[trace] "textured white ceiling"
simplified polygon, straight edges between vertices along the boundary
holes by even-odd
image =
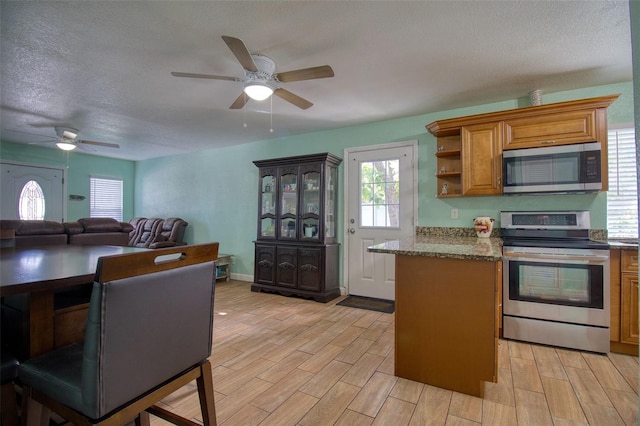
[[[21,132],[54,137],[54,126],[61,125],[78,128],[82,139],[118,143],[121,149],[97,148],[92,154],[138,160],[425,113],[522,97],[535,88],[547,93],[632,80],[629,8],[627,1],[263,1],[209,1],[205,2],[111,1],[0,2],[1,140],[24,143],[46,139]],[[279,72],[328,64],[334,68],[334,78],[286,83],[282,86],[315,104],[303,111],[279,98],[273,98],[273,133],[270,133],[270,101],[248,103],[246,111],[227,109],[242,91],[241,82],[176,78],[169,73],[175,71],[243,77],[243,70],[221,38],[222,34],[242,38],[250,51],[274,58]]]

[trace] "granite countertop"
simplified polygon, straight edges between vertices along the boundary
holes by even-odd
[[[610,249],[631,250],[638,250],[638,242],[629,240],[628,241],[624,240],[604,240],[604,242],[608,243],[610,247]]]
[[[402,255],[465,259],[473,260],[492,261],[500,261],[502,258],[502,240],[499,238],[483,238],[459,236],[434,236],[417,235],[404,239],[391,241],[368,247],[368,251],[372,252]]]
[[[380,253],[432,257],[493,261],[498,261],[502,259],[502,240],[498,229],[492,229],[491,238],[476,238],[474,228],[416,227],[416,234],[405,239],[386,242],[369,247],[367,251]],[[591,239],[609,244],[612,250],[638,250],[638,239],[607,239],[606,230],[592,230],[590,234]]]

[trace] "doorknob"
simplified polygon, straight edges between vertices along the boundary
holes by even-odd
[[[354,228],[350,228],[348,231],[350,232],[348,233],[355,234],[355,232],[356,232]]]

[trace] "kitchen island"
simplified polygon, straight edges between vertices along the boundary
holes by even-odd
[[[370,252],[396,254],[395,347],[395,375],[400,377],[467,394],[482,397],[485,381],[497,382],[497,357],[498,329],[500,322],[499,304],[502,273],[501,250],[501,239],[494,238],[422,236],[417,235],[408,239],[388,242],[369,247]]]

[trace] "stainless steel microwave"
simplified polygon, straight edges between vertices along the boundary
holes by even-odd
[[[601,161],[601,143],[588,143],[536,148],[509,150],[503,152],[503,193],[507,195],[522,194],[570,193],[579,193],[596,192],[602,190]]]

